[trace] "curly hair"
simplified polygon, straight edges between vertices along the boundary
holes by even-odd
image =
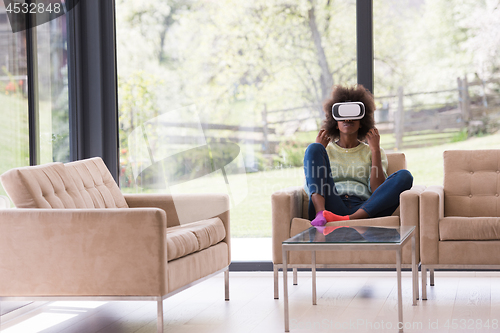
[[[323,108],[326,118],[323,122],[322,128],[326,130],[326,132],[331,139],[336,139],[340,137],[340,133],[337,125],[337,121],[333,118],[332,109],[333,104],[343,102],[362,102],[365,106],[365,116],[360,121],[360,128],[358,131],[358,140],[364,140],[365,137],[369,130],[375,126],[374,116],[374,112],[376,108],[373,95],[360,84],[350,87],[346,87],[339,85],[334,86],[332,92],[331,97],[326,100],[323,105]]]

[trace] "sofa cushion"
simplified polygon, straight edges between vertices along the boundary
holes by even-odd
[[[219,217],[209,219],[182,225],[173,227],[167,228],[167,257],[168,261],[183,257],[189,254],[205,249],[222,241],[226,236],[226,232],[223,223]]]
[[[168,292],[172,292],[197,280],[213,273],[226,267],[230,264],[229,255],[229,249],[228,244],[224,242],[221,242],[208,248],[184,257],[173,260],[168,263],[168,281]]]
[[[439,220],[439,236],[441,241],[454,240],[500,240],[500,217],[477,217],[473,218],[461,217],[447,217]]]
[[[97,157],[64,164],[58,162],[35,166],[23,167],[10,170],[1,176],[2,184],[17,208],[129,208],[124,197],[109,171],[101,158]]]
[[[96,157],[68,163],[65,164],[66,170],[73,180],[84,201],[84,206],[79,208],[128,208],[126,201],[114,179],[103,161],[100,157]]]
[[[17,208],[81,208],[85,207],[85,203],[72,178],[67,172],[63,163],[50,163],[45,165],[25,167],[12,169],[1,175],[1,180],[4,188]]]

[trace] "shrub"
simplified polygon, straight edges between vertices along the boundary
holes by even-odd
[[[295,141],[284,141],[280,143],[279,148],[279,154],[281,159],[284,166],[295,167],[299,167],[303,166],[303,162],[305,150],[308,146],[302,142]]]

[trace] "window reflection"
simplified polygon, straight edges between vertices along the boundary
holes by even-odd
[[[37,27],[38,83],[40,135],[40,164],[56,161],[61,162],[69,162],[69,119],[67,45],[66,14],[44,24]]]
[[[0,2],[0,120],[0,174],[12,168],[22,166],[29,165],[28,111],[27,86],[26,31],[13,34],[5,10],[4,2]],[[0,184],[0,195],[5,195],[3,188]]]
[[[306,146],[313,141],[323,116],[322,101],[329,94],[332,84],[353,84],[356,79],[355,2],[308,1],[275,1],[261,0],[245,2],[232,0],[212,1],[139,2],[130,0],[119,0],[116,5],[119,94],[121,187],[123,192],[165,192],[172,193],[221,192],[229,194],[231,201],[231,239],[252,238],[253,248],[262,250],[249,253],[247,244],[241,247],[243,253],[234,253],[239,241],[232,241],[234,260],[271,260],[270,241],[262,247],[257,239],[271,238],[271,194],[282,188],[303,184],[302,160]]]

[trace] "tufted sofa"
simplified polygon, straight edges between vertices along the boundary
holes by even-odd
[[[228,266],[230,262],[229,201],[226,195],[212,194],[194,195],[132,194],[123,195],[100,157],[65,164],[57,163],[13,169],[0,176],[4,188],[18,209],[0,210],[0,300],[102,299],[113,300],[156,300],[158,305],[158,332],[163,332],[163,299],[172,295],[206,278],[221,272],[225,272],[225,298],[229,298],[228,281]]]
[[[422,275],[422,298],[426,299],[427,268],[431,270],[431,285],[434,284],[434,268],[500,268],[500,193],[500,150],[458,150],[444,152],[444,186],[430,186],[421,195],[420,218],[421,267]]]
[[[309,198],[302,186],[283,189],[272,194],[272,235],[274,278],[274,298],[279,298],[278,283],[278,272],[282,267],[282,242],[287,239],[311,227],[308,217],[308,206]],[[377,218],[327,223],[327,225],[372,226],[398,227],[403,225],[416,227],[416,237],[417,241],[416,250],[418,264],[419,210],[419,195],[424,190],[424,186],[414,185],[411,189],[402,193],[400,206],[392,216]],[[342,267],[373,268],[396,267],[396,260],[394,251],[374,251],[370,252],[362,251],[341,251],[339,255],[326,251],[319,251],[317,255],[317,267],[329,268]],[[297,268],[306,268],[311,267],[311,257],[310,252],[302,251],[289,251],[288,266],[293,268],[293,282],[297,285]],[[388,163],[388,175],[407,167],[404,153],[387,153]],[[402,248],[402,267],[411,268],[411,243]]]

